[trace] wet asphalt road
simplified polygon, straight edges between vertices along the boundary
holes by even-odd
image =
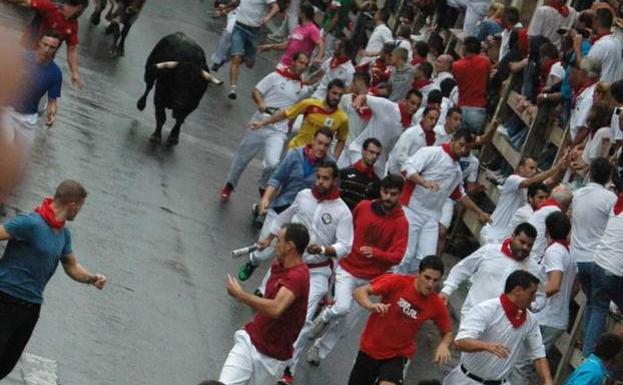
[[[231,299],[224,290],[225,274],[236,272],[241,260],[231,260],[230,250],[252,243],[256,234],[250,223],[250,205],[257,197],[256,182],[262,164],[256,160],[248,169],[230,203],[222,207],[217,198],[233,152],[244,134],[244,128],[254,109],[250,94],[253,85],[272,69],[278,54],[260,55],[254,71],[241,71],[238,101],[226,99],[227,87],[210,87],[197,110],[185,121],[177,148],[169,149],[147,142],[155,124],[151,95],[145,112],[136,111],[135,104],[143,89],[143,64],[150,50],[162,36],[180,30],[201,44],[209,57],[217,41],[223,21],[213,21],[206,13],[212,2],[197,0],[149,0],[127,39],[126,57],[112,59],[108,54],[108,38],[102,33],[106,22],[95,28],[88,24],[92,4],[80,21],[80,68],[87,87],[79,91],[71,86],[63,46],[57,60],[64,72],[65,81],[56,124],[51,130],[40,128],[25,182],[9,199],[10,213],[30,210],[63,179],[72,178],[82,182],[89,191],[88,201],[76,221],[70,225],[75,251],[83,265],[109,276],[109,286],[102,292],[73,282],[59,270],[48,286],[41,319],[26,351],[58,361],[59,383],[69,385],[142,385],[197,384],[201,379],[216,378],[232,343],[233,332],[251,318],[251,311]],[[296,384],[345,384],[356,353],[359,330],[355,330],[317,370],[302,362]],[[418,379],[438,377],[438,369],[430,364],[431,346],[438,339],[431,327],[421,336],[418,356],[412,366],[407,384],[416,384]],[[0,3],[0,21],[9,23],[0,32],[19,35],[24,13]],[[253,291],[265,271],[261,268],[244,287]],[[169,118],[164,131],[166,136],[174,121]],[[227,66],[217,74],[226,80]]]

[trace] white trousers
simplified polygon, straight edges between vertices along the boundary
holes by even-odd
[[[268,126],[255,130],[248,130],[232,160],[227,178],[228,183],[230,183],[235,187],[237,186],[240,176],[251,161],[258,154],[260,150],[264,149],[264,155],[263,170],[259,181],[260,187],[265,188],[267,182],[281,160],[281,156],[286,138],[285,133]]]
[[[400,264],[397,268],[397,272],[405,274],[412,274],[418,271],[419,264],[424,257],[431,255],[435,255],[437,251],[437,247],[439,231],[438,220],[437,216],[414,211],[414,210],[408,207],[404,207],[404,211],[409,222],[409,236],[407,250]]]
[[[309,270],[310,274],[310,283],[307,312],[305,323],[297,339],[294,344],[294,350],[293,357],[288,366],[290,367],[292,375],[293,374],[300,359],[303,354],[308,343],[308,335],[313,323],[313,317],[321,300],[328,292],[332,271],[329,266],[325,266],[326,267],[313,268]]]
[[[219,381],[226,385],[273,385],[277,382],[286,366],[286,362],[269,357],[259,352],[252,343],[249,334],[244,330],[238,330],[234,335],[234,346],[230,351],[224,364],[219,379]]]
[[[454,207],[455,203],[453,199],[448,198],[444,204],[442,208],[442,213],[438,223],[442,224],[446,229],[449,229],[450,225],[451,225],[454,212]]]
[[[460,8],[465,9],[465,17],[463,26],[463,30],[467,35],[472,36],[474,35],[478,22],[486,17],[488,12],[488,9],[491,3],[490,1],[466,0],[448,0],[448,5],[454,8]]]
[[[443,380],[442,385],[482,385],[481,383],[470,378],[465,375],[459,366],[456,366]],[[509,381],[504,381],[502,384],[510,385]]]

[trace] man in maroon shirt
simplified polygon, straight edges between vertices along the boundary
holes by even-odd
[[[309,335],[311,339],[319,337],[309,351],[307,357],[309,363],[316,365],[330,353],[349,326],[353,326],[358,313],[353,307],[352,293],[355,288],[365,285],[371,280],[387,272],[391,267],[400,263],[406,250],[408,238],[408,223],[399,201],[404,182],[402,176],[389,174],[381,182],[381,199],[372,201],[363,199],[353,210],[354,238],[351,253],[340,260],[336,269],[334,305],[326,309],[315,319],[313,328]]]
[[[415,352],[417,335],[421,326],[428,320],[434,321],[443,337],[435,352],[434,362],[446,363],[450,357],[449,347],[452,342],[451,321],[447,309],[435,290],[441,279],[444,271],[443,261],[438,256],[428,256],[423,259],[419,267],[419,273],[417,277],[395,274],[386,274],[375,279],[369,284],[353,291],[353,298],[364,308],[372,313],[367,322],[360,341],[360,350],[349,379],[349,385],[372,385],[378,383],[384,385],[392,384],[397,385],[403,384],[403,372],[405,363]],[[381,296],[381,301],[377,303],[371,302],[370,295]]]
[[[27,48],[35,47],[41,36],[45,32],[49,30],[56,30],[61,36],[62,40],[66,41],[67,45],[67,59],[71,74],[71,79],[74,86],[81,88],[83,84],[78,71],[78,53],[77,49],[78,43],[78,18],[88,6],[88,0],[67,0],[62,4],[56,4],[49,0],[6,0],[9,2],[32,9],[37,15],[34,22],[29,27],[22,37],[22,42]]]
[[[271,385],[275,384],[293,354],[293,345],[305,321],[309,288],[309,271],[301,256],[309,244],[309,234],[304,225],[291,223],[282,227],[279,233],[275,249],[276,260],[271,267],[271,274],[266,287],[265,297],[261,298],[245,291],[234,277],[228,275],[227,290],[230,295],[253,309],[257,313],[252,321],[245,325],[244,329],[237,331],[234,336],[235,345],[230,352],[223,366],[219,381],[226,385],[242,384]]]
[[[486,96],[487,92],[487,87],[491,70],[491,62],[487,57],[481,54],[481,45],[477,38],[470,36],[464,40],[464,58],[453,63],[452,68],[452,73],[457,83],[459,94],[459,98],[458,105],[462,108],[463,114],[462,128],[469,128],[475,135],[482,134],[487,116],[486,108],[487,102]]]

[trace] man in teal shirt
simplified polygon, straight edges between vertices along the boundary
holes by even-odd
[[[615,359],[621,348],[622,342],[620,337],[613,333],[603,333],[597,341],[594,351],[572,374],[564,385],[603,385],[608,372],[608,368]]]

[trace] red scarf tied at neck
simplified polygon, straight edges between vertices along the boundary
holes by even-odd
[[[40,205],[34,209],[34,213],[35,212],[40,215],[45,222],[51,227],[56,230],[59,230],[63,228],[65,224],[65,221],[58,221],[56,218],[55,213],[52,207],[53,198],[47,196]]]
[[[595,44],[596,42],[602,38],[611,34],[611,32],[606,32],[602,33],[598,33],[593,36],[590,38],[591,44]]]
[[[614,213],[615,215],[619,215],[623,210],[623,194],[622,194],[618,196],[618,199],[615,204],[613,208]]]
[[[436,135],[433,129],[429,130],[427,130],[422,127],[422,129],[425,135],[425,139],[427,146],[433,146],[436,140]]]
[[[548,245],[548,247],[553,245],[557,243],[565,247],[568,252],[569,250],[569,242],[565,239],[561,240],[551,240]]]
[[[501,304],[504,311],[513,328],[517,328],[521,327],[527,318],[527,311],[520,309],[503,293],[500,297]]]
[[[318,187],[314,185],[311,190],[312,194],[318,201],[319,202],[321,202],[325,200],[334,200],[339,198],[340,197],[340,193],[339,189],[337,185],[333,186],[333,188],[325,194],[324,195],[319,192],[317,188]]]
[[[354,169],[372,179],[375,175],[374,167],[372,166],[368,166],[364,165],[362,160],[360,158],[360,160],[353,164]]]
[[[459,157],[455,155],[452,151],[449,143],[445,143],[440,147],[455,161],[459,161]]]
[[[597,81],[593,81],[581,87],[574,91],[572,99],[572,105],[575,106],[578,98],[584,91],[592,86],[597,83]]]
[[[407,110],[406,102],[404,101],[403,101],[399,103],[399,109],[401,117],[401,123],[405,129],[411,126],[412,122],[412,114],[410,114]]]
[[[432,83],[432,81],[428,79],[417,79],[412,82],[412,89],[419,90],[420,90],[425,87]]]
[[[538,209],[549,206],[553,206],[557,207],[562,210],[559,203],[553,198],[549,198],[545,200],[539,205]]]
[[[552,0],[554,1],[550,1],[548,5],[553,8],[562,16],[566,18],[569,14],[569,9],[565,4],[560,2],[557,0]]]
[[[278,68],[274,71],[276,72],[285,78],[296,81],[302,82],[301,75],[299,74],[293,73],[290,68],[291,67],[288,67],[284,69],[280,69]]]
[[[303,150],[305,158],[306,158],[311,165],[315,165],[318,162],[322,160],[315,157],[313,153],[311,144],[310,144],[306,146],[305,146]]]
[[[343,64],[349,61],[351,59],[347,56],[340,56],[336,57],[334,56],[331,60],[329,65],[330,69],[334,69]]]
[[[503,254],[512,259],[517,261],[521,260],[514,256],[510,247],[512,240],[511,238],[506,238],[503,242],[500,250]]]

